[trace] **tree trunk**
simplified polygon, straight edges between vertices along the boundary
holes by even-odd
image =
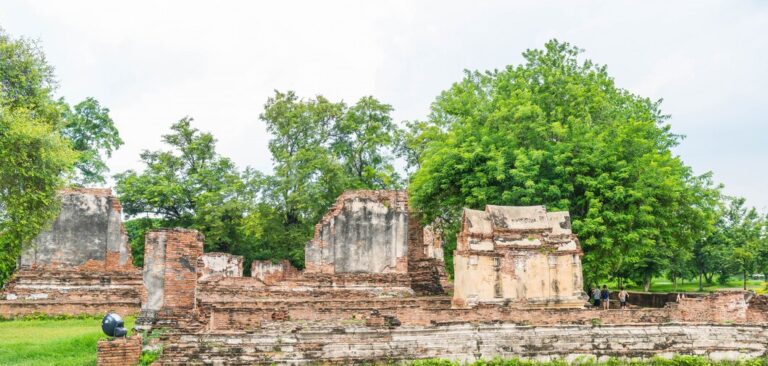
[[[698,291],[702,292],[703,290],[703,281],[702,283],[703,278],[703,274],[700,270],[699,279],[699,287]]]
[[[743,290],[747,290],[747,273],[748,272],[744,271],[743,276]]]
[[[643,280],[643,287],[645,292],[649,292],[651,284],[651,277],[649,276],[645,276]]]

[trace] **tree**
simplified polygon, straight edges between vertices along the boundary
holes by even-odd
[[[391,162],[391,158],[386,155],[389,151],[394,151],[397,141],[397,127],[392,121],[390,114],[393,109],[390,105],[384,104],[369,95],[362,98],[353,106],[347,110],[344,116],[336,121],[333,149],[340,159],[346,173],[354,182],[354,186],[381,189],[397,187],[399,178]]]
[[[616,87],[606,68],[588,61],[578,62],[579,49],[553,39],[541,50],[529,50],[524,53],[525,64],[487,72],[466,72],[465,78],[438,96],[422,134],[424,146],[417,159],[420,166],[411,179],[410,188],[412,204],[424,214],[426,223],[438,218],[456,227],[462,207],[481,209],[487,204],[508,205],[546,205],[549,210],[568,210],[572,216],[574,231],[579,234],[584,250],[585,284],[599,278],[628,276],[649,286],[652,277],[668,268],[670,259],[688,251],[711,222],[699,201],[709,193],[698,191],[718,188],[692,184],[699,179],[670,150],[681,138],[672,133],[659,104]]]
[[[311,99],[301,99],[292,91],[284,93],[276,91],[274,96],[269,98],[260,117],[272,135],[269,145],[274,164],[274,174],[266,178],[263,193],[264,200],[254,217],[249,218],[254,237],[260,237],[262,252],[266,257],[269,253],[280,253],[274,259],[289,258],[295,266],[303,267],[304,244],[311,238],[314,226],[328,208],[344,190],[356,188],[376,189],[397,187],[399,180],[392,165],[392,158],[388,153],[395,148],[396,138],[398,131],[389,114],[393,108],[370,97],[361,98],[351,109],[341,102],[332,102],[322,96]]]
[[[172,151],[144,151],[140,157],[146,168],[140,173],[130,170],[116,175],[116,188],[125,213],[129,217],[142,215],[149,218],[160,219],[163,226],[179,226],[197,229],[205,235],[205,250],[243,254],[241,226],[244,218],[252,207],[259,184],[260,175],[248,169],[241,173],[230,159],[218,155],[215,150],[215,140],[210,133],[203,133],[191,126],[192,119],[184,118],[171,127],[172,133],[163,136],[163,141],[172,147]],[[136,232],[140,234],[158,224],[155,220],[136,224]],[[139,241],[134,244],[144,244]]]
[[[64,178],[70,171],[77,156],[60,132],[62,124],[60,106],[52,100],[51,94],[55,86],[52,70],[35,42],[24,39],[12,39],[0,28],[0,286],[16,268],[16,261],[22,250],[56,215],[58,207],[57,191],[65,182]]]
[[[109,114],[109,109],[102,107],[98,101],[93,98],[88,98],[77,104],[72,108],[60,99],[65,111],[64,116],[65,124],[61,133],[70,140],[72,147],[80,154],[75,165],[78,174],[72,179],[76,183],[82,185],[98,183],[102,184],[106,182],[103,175],[109,171],[103,156],[110,157],[112,152],[124,144]]]

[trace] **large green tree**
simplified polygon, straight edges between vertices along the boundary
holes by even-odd
[[[584,265],[587,281],[612,276],[635,279],[649,284],[652,277],[668,267],[670,258],[689,250],[711,226],[712,214],[699,201],[715,187],[696,183],[701,180],[669,150],[679,142],[679,136],[672,134],[658,103],[635,95],[616,86],[605,67],[577,59],[581,50],[553,39],[542,49],[525,51],[525,64],[487,72],[467,72],[465,78],[442,93],[433,104],[429,119],[406,140],[425,143],[417,157],[419,168],[411,179],[410,188],[412,203],[424,213],[426,223],[439,218],[456,232],[462,207],[481,209],[487,204],[516,205],[546,205],[549,210],[569,210],[572,216],[574,231],[579,234],[585,252]]]
[[[109,114],[109,109],[104,107],[95,99],[90,97],[71,107],[61,100],[64,111],[64,118],[65,122],[62,131],[63,135],[70,140],[72,148],[78,152],[78,158],[75,164],[76,172],[72,182],[80,185],[97,184],[102,184],[106,182],[105,175],[109,170],[104,159],[111,156],[112,152],[122,146],[123,142],[115,125]]]
[[[250,251],[245,248],[241,230],[244,218],[252,206],[260,183],[261,176],[249,169],[240,172],[231,160],[218,154],[215,149],[216,139],[209,133],[202,132],[191,126],[191,118],[184,118],[171,127],[172,132],[163,136],[163,141],[172,148],[166,151],[145,151],[140,155],[145,168],[141,173],[131,170],[115,175],[117,191],[126,215],[145,219],[131,223],[132,242],[139,253],[143,247],[143,235],[146,230],[159,226],[177,226],[197,229],[205,235],[205,251],[221,251],[238,254],[246,254]]]
[[[17,259],[21,251],[56,215],[58,206],[56,192],[65,182],[65,178],[72,170],[72,165],[77,157],[69,142],[60,132],[64,124],[61,105],[52,99],[52,93],[56,86],[53,73],[37,43],[26,39],[13,39],[0,28],[0,286],[15,269]]]
[[[299,267],[303,265],[304,244],[311,238],[314,226],[328,208],[344,190],[356,188],[380,189],[398,187],[399,179],[393,167],[391,154],[395,147],[398,130],[392,122],[390,115],[392,107],[371,97],[362,97],[352,108],[341,102],[333,102],[322,96],[303,100],[293,92],[276,92],[268,100],[260,117],[272,136],[268,146],[274,163],[274,174],[266,179],[263,194],[264,200],[258,211],[258,216],[250,219],[252,231],[260,236],[264,254],[277,253],[276,258],[288,258]]]

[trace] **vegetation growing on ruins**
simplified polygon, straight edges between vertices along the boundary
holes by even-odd
[[[507,205],[545,205],[551,210],[568,210],[572,216],[573,228],[582,241],[586,284],[606,277],[642,283],[647,290],[652,277],[663,273],[673,278],[701,275],[709,281],[720,267],[724,272],[744,274],[767,270],[765,258],[759,259],[766,251],[765,221],[754,212],[728,205],[744,202],[721,196],[719,186],[712,181],[711,174],[696,175],[670,150],[680,142],[681,137],[672,133],[658,101],[652,101],[617,87],[604,66],[579,59],[580,50],[566,43],[550,40],[543,50],[529,50],[524,53],[525,64],[487,72],[466,72],[465,78],[441,94],[434,103],[428,120],[413,132],[422,147],[417,159],[419,166],[409,186],[413,202],[424,213],[426,222],[439,218],[455,233],[458,229],[460,212],[463,207],[478,209],[488,204]],[[725,260],[729,265],[714,265],[715,260]]]
[[[84,184],[103,183],[107,167],[103,159],[122,144],[117,130],[108,114],[109,110],[103,107],[92,97],[71,107],[62,99],[55,99],[56,82],[53,71],[36,42],[24,38],[14,39],[0,28],[0,285],[16,267],[16,261],[23,246],[28,244],[55,217],[58,206],[56,192],[66,184]]]
[[[181,226],[200,230],[206,236],[206,250],[244,255],[246,272],[252,259],[286,259],[303,268],[303,245],[311,238],[314,225],[341,192],[353,188],[386,189],[409,187],[413,206],[423,214],[424,224],[438,219],[447,231],[446,262],[449,272],[462,207],[481,208],[487,204],[514,205],[546,205],[549,210],[569,210],[584,250],[585,283],[615,279],[619,283],[649,288],[653,277],[663,276],[677,283],[679,279],[698,280],[701,289],[740,276],[744,285],[751,274],[768,272],[768,233],[765,215],[747,206],[744,199],[724,196],[710,173],[697,175],[671,150],[682,138],[672,133],[660,103],[619,88],[605,67],[581,58],[580,50],[566,43],[550,40],[543,49],[525,51],[525,63],[488,72],[472,71],[437,97],[427,118],[398,125],[391,117],[393,107],[368,95],[351,104],[322,97],[302,98],[291,91],[277,92],[267,100],[260,118],[271,135],[272,174],[238,166],[217,152],[214,135],[195,129],[191,118],[180,119],[163,138],[169,150],[142,152],[143,170],[116,174],[117,193],[130,220],[126,222],[136,264],[142,264],[144,232],[160,226]],[[0,34],[0,250],[0,284],[12,272],[21,249],[56,215],[55,191],[66,185],[102,184],[108,169],[104,159],[123,144],[107,109],[92,97],[72,106],[54,96],[56,85],[53,70],[35,42]],[[400,158],[406,169],[395,169]]]

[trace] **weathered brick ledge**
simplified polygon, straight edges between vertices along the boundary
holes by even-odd
[[[251,332],[235,331],[177,335],[170,338],[161,360],[161,365],[191,365],[214,364],[241,365],[264,364],[360,364],[376,362],[432,358],[444,358],[467,362],[498,357],[508,358],[517,357],[540,360],[562,359],[573,361],[580,357],[616,357],[631,358],[670,357],[677,354],[699,355],[715,360],[736,360],[765,356],[768,349],[768,330],[767,326],[667,324],[528,326],[508,324],[457,324],[425,327],[402,327],[388,329],[354,326],[326,328],[298,327],[290,331],[277,328]]]

